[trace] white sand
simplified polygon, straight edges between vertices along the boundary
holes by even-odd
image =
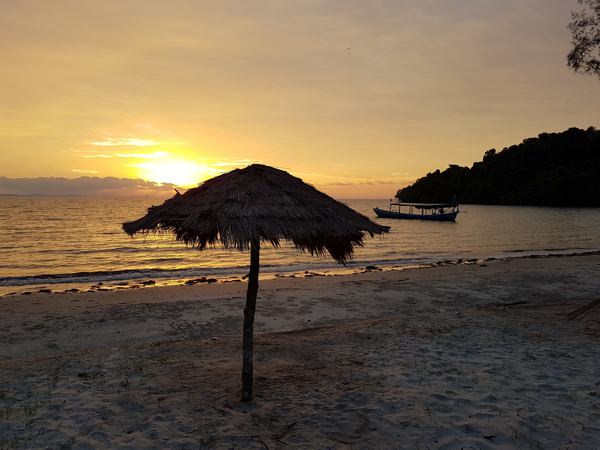
[[[256,319],[255,374],[255,403],[239,404],[241,321],[245,283],[234,283],[57,295],[40,294],[0,299],[0,448],[432,448],[600,448],[600,311],[578,322],[567,321],[564,314],[600,297],[600,256],[497,261],[485,266],[452,266],[411,271],[262,281]],[[528,303],[506,307],[501,305],[521,301]]]

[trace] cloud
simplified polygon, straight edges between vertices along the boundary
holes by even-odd
[[[134,138],[108,138],[103,140],[91,142],[91,145],[98,146],[134,146],[139,147],[154,146],[158,144],[158,142],[153,140],[148,139]]]
[[[73,173],[74,172],[84,174],[96,174],[100,173],[100,172],[96,170],[84,169],[71,169]]]
[[[217,167],[244,167],[249,165],[253,163],[253,161],[248,159],[243,159],[239,160],[229,161],[224,161],[218,162],[211,164],[212,166]]]
[[[156,196],[169,197],[174,191],[174,186],[170,184],[160,184],[142,180],[111,177],[95,177],[86,176],[77,178],[51,177],[25,178],[14,178],[0,177],[0,195],[29,195],[62,196],[72,195],[79,196],[102,196],[106,197],[121,196]],[[72,169],[76,171],[80,169]]]
[[[82,158],[101,158],[105,159],[112,158],[112,155],[102,154],[89,154],[85,155],[78,155]]]
[[[169,155],[169,152],[160,151],[159,152],[149,153],[151,154],[133,153],[118,153],[114,155],[114,156],[122,158],[133,158],[148,159],[161,158]]]
[[[308,178],[316,179],[315,184],[321,186],[342,187],[365,186],[395,185],[399,182],[406,181],[411,181],[415,178],[408,173],[392,173],[390,177],[382,176],[375,178],[358,177],[338,175],[331,175],[320,173],[293,172],[295,175]]]
[[[322,184],[322,186],[367,186],[388,185],[394,185],[398,184],[398,180],[390,181],[392,180],[366,180],[368,181],[350,182],[335,182]]]
[[[160,151],[150,153],[120,153],[106,154],[94,153],[79,155],[79,157],[84,158],[93,159],[91,158],[108,159],[115,157],[122,158],[130,158],[149,159],[162,158],[168,156],[169,154],[168,152]]]

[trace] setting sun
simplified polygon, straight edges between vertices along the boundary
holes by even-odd
[[[176,159],[167,156],[158,160],[134,164],[133,166],[139,169],[138,176],[144,180],[151,181],[158,183],[170,183],[182,187],[192,187],[207,179],[220,173],[220,171],[207,165],[196,162],[192,160]]]

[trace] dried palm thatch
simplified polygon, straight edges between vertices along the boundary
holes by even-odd
[[[281,240],[291,241],[297,249],[316,255],[330,254],[338,263],[345,263],[352,257],[354,246],[362,246],[365,233],[374,236],[388,231],[389,227],[381,226],[284,171],[258,164],[254,164],[243,169],[238,169],[209,180],[182,195],[178,194],[160,205],[149,208],[147,215],[135,221],[123,224],[123,229],[130,235],[140,232],[159,231],[169,231],[174,233],[177,239],[200,250],[221,243],[225,248],[250,249],[251,257],[244,317],[243,340],[242,401],[252,400],[253,356],[253,329],[256,298],[258,289],[259,251],[262,241],[278,247]]]
[[[250,249],[252,241],[267,242],[278,248],[281,240],[289,240],[299,249],[320,256],[328,252],[337,262],[344,263],[351,258],[354,246],[362,246],[365,232],[371,236],[389,231],[389,227],[379,225],[286,172],[267,166],[255,164],[242,169],[238,169],[209,180],[181,195],[176,195],[159,206],[151,207],[146,216],[122,226],[129,235],[145,231],[172,231],[178,240],[201,249],[221,243],[225,248]]]

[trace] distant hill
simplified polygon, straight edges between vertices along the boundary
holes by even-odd
[[[419,179],[412,185],[399,190],[395,196],[406,202],[441,202],[450,201],[455,195],[460,203],[553,206],[600,206],[600,132],[591,126],[586,130],[572,128],[560,133],[542,133],[537,137],[525,139],[521,144],[510,146],[497,153],[495,149],[487,150],[481,162],[475,162],[471,168],[452,165],[442,172],[438,170]]]

